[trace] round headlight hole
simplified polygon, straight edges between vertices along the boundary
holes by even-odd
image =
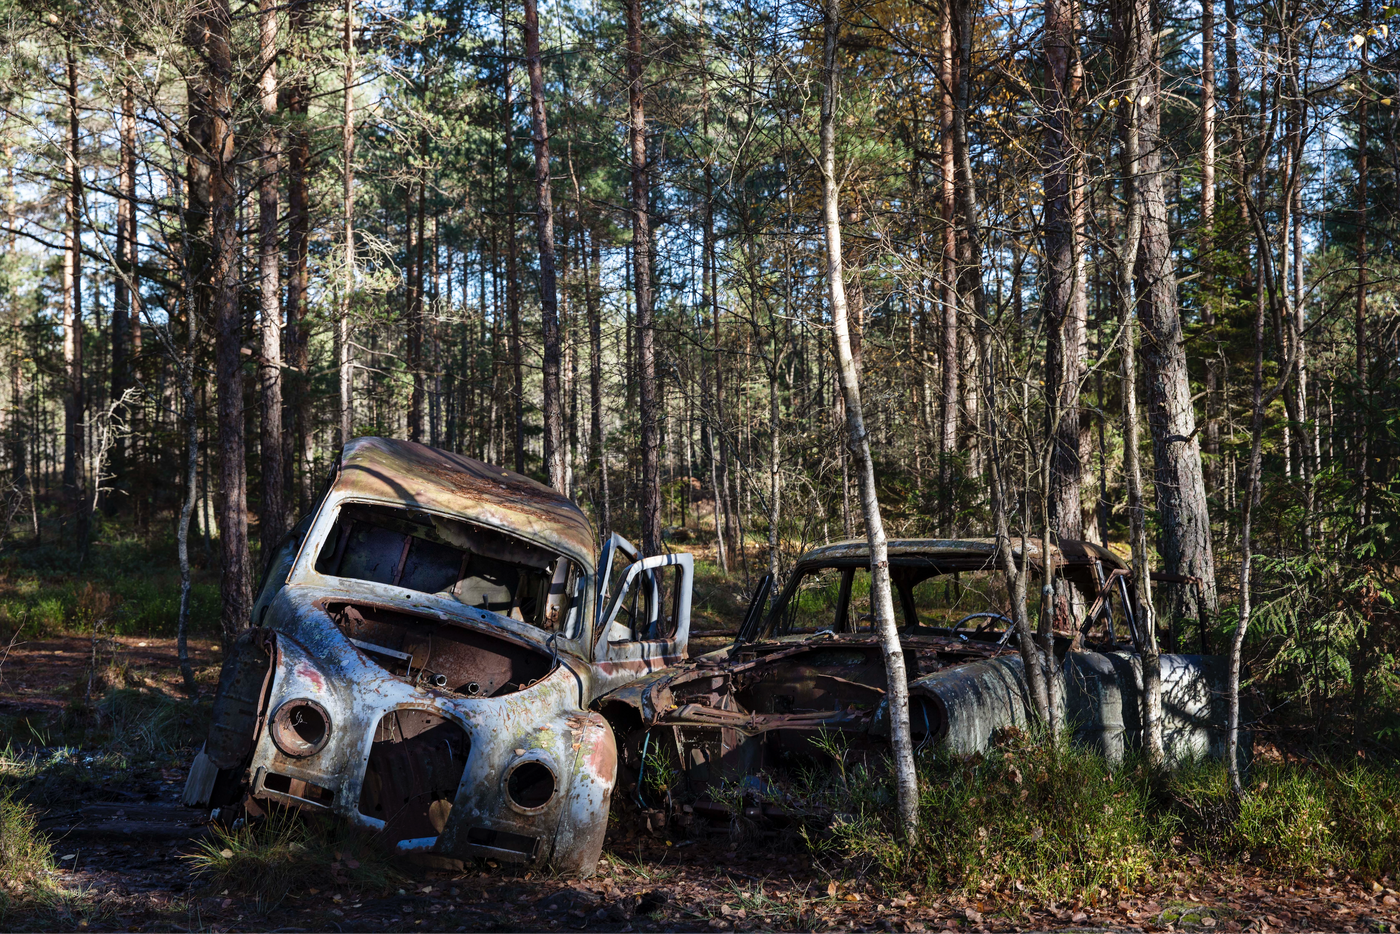
[[[554,774],[546,765],[537,761],[526,761],[512,768],[507,784],[507,793],[512,802],[523,809],[532,810],[545,806],[554,796],[556,785]]]
[[[305,757],[320,751],[328,740],[331,728],[329,715],[323,706],[309,699],[297,699],[281,704],[273,718],[271,732],[274,742],[282,752],[295,757]]]

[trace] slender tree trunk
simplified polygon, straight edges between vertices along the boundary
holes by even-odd
[[[543,349],[543,386],[544,454],[550,485],[567,493],[567,462],[565,456],[561,391],[560,333],[557,306],[549,139],[544,97],[544,83],[540,50],[538,9],[536,0],[525,0],[524,36],[531,95],[531,111],[534,142],[537,207],[537,241],[538,245]]]
[[[649,207],[649,170],[647,159],[644,99],[641,0],[627,0],[627,23],[630,133],[630,155],[634,282],[637,318],[641,459],[641,487],[639,501],[643,553],[658,554],[662,550],[658,417],[651,277],[651,241]]]
[[[1139,452],[1140,446],[1136,362],[1137,334],[1137,310],[1142,308],[1140,295],[1135,303],[1134,259],[1141,256],[1142,238],[1146,209],[1140,193],[1143,169],[1141,124],[1144,105],[1143,84],[1155,80],[1150,76],[1154,63],[1149,45],[1154,41],[1149,0],[1131,0],[1123,5],[1120,27],[1123,31],[1123,58],[1126,81],[1124,99],[1130,103],[1120,111],[1124,198],[1127,210],[1125,237],[1117,261],[1117,291],[1123,325],[1121,360],[1125,484],[1128,501],[1135,603],[1134,615],[1141,639],[1139,646],[1143,675],[1143,717],[1146,754],[1151,765],[1160,766],[1164,762],[1160,666],[1147,553],[1147,534]]]
[[[943,234],[941,299],[942,327],[940,346],[941,368],[940,481],[942,504],[942,523],[945,534],[953,534],[954,498],[954,461],[958,450],[959,376],[961,361],[959,346],[959,297],[957,287],[957,262],[958,258],[954,126],[954,107],[958,74],[955,66],[954,19],[954,0],[947,0],[940,29],[940,129],[942,173],[940,207]]]
[[[118,179],[116,229],[116,251],[117,273],[114,285],[114,300],[111,322],[111,400],[122,400],[131,377],[128,351],[132,318],[136,313],[133,307],[135,272],[134,256],[135,248],[134,226],[135,216],[135,128],[134,95],[130,84],[123,82],[119,132]],[[113,489],[120,490],[126,489],[127,461],[127,432],[115,432],[110,460]],[[121,505],[118,497],[108,499],[109,511],[114,511]]]
[[[334,348],[337,367],[339,396],[337,409],[339,444],[347,444],[353,436],[352,355],[349,340],[349,321],[352,295],[355,285],[356,254],[354,235],[354,107],[353,90],[356,78],[354,35],[355,21],[354,0],[345,0],[342,48],[344,60],[342,123],[342,201],[343,225],[343,276],[334,331]]]
[[[1044,50],[1048,83],[1042,150],[1044,177],[1044,319],[1047,323],[1045,389],[1049,417],[1048,440],[1052,448],[1047,489],[1049,529],[1062,539],[1082,539],[1081,490],[1083,474],[1080,446],[1079,396],[1087,338],[1087,301],[1081,259],[1082,219],[1079,162],[1072,133],[1078,105],[1079,83],[1073,0],[1045,0]]]
[[[503,6],[502,16],[503,124],[507,235],[506,240],[507,267],[506,272],[506,302],[509,325],[509,350],[512,372],[514,466],[517,473],[523,473],[525,469],[523,360],[522,356],[520,310],[519,306],[518,245],[516,238],[517,214],[514,163],[514,108],[512,74],[513,62],[509,52],[508,37]]]
[[[1203,297],[1202,320],[1214,342],[1213,328],[1216,322],[1214,275],[1214,237],[1216,186],[1216,128],[1215,13],[1214,0],[1202,0],[1202,71],[1201,114],[1202,128],[1200,234],[1198,244]],[[1218,403],[1220,364],[1217,354],[1207,342],[1204,381],[1204,403],[1205,419],[1203,449],[1203,475],[1208,490],[1219,489],[1218,462],[1220,453]]]
[[[284,447],[284,472],[288,477],[287,491],[291,490],[294,475],[299,509],[308,512],[313,502],[314,425],[312,420],[309,363],[309,330],[308,326],[311,136],[307,118],[310,92],[299,65],[287,87],[287,110],[291,123],[288,158],[288,279],[286,293],[286,349],[291,374],[291,410],[295,428],[285,436],[292,445]],[[290,31],[299,51],[307,37],[308,0],[292,0],[289,12]],[[301,471],[296,475],[291,468],[298,455],[301,460]]]
[[[208,262],[195,267],[214,319],[215,334],[214,350],[217,391],[218,487],[223,642],[226,649],[247,624],[252,600],[248,538],[242,362],[241,349],[243,334],[239,294],[237,215],[236,143],[230,117],[233,111],[233,71],[230,47],[231,16],[227,0],[213,0],[192,24],[203,64],[191,102],[197,110],[197,160],[203,163],[200,179],[207,193]]]
[[[839,377],[845,403],[850,445],[857,458],[862,507],[871,555],[871,602],[885,660],[892,746],[898,793],[899,820],[906,840],[912,843],[918,828],[918,790],[909,724],[908,687],[903,651],[894,620],[887,542],[882,522],[869,439],[864,421],[858,373],[852,352],[843,269],[839,200],[835,147],[835,130],[839,88],[838,42],[840,0],[824,0],[823,88],[820,135],[823,210],[827,258],[827,280]]]
[[[1263,365],[1265,298],[1262,287],[1258,290],[1254,326],[1254,361],[1252,387],[1251,428],[1251,445],[1241,509],[1241,525],[1240,538],[1241,558],[1239,615],[1230,648],[1227,693],[1227,723],[1226,760],[1232,791],[1237,798],[1244,794],[1239,766],[1240,688],[1243,643],[1252,619],[1252,581],[1253,555],[1252,528],[1254,508],[1257,504],[1262,454],[1263,415],[1266,402],[1263,390]]]
[[[407,290],[408,361],[412,383],[409,412],[409,440],[420,442],[424,441],[425,393],[424,341],[426,324],[425,307],[425,224],[428,145],[426,133],[420,133],[420,163],[417,181],[417,204],[409,203],[409,264]],[[413,225],[416,213],[416,233]]]
[[[284,486],[282,420],[282,350],[280,256],[278,229],[280,141],[277,124],[278,98],[277,70],[278,14],[275,0],[260,0],[261,101],[266,123],[261,144],[259,199],[260,222],[259,251],[261,358],[259,362],[261,485],[260,539],[262,555],[270,555],[290,526]]]
[[[84,426],[86,406],[84,372],[82,253],[82,225],[83,183],[81,164],[77,64],[71,40],[67,44],[66,58],[68,135],[66,159],[69,179],[66,207],[67,217],[64,294],[65,300],[64,332],[65,396],[64,452],[62,484],[77,522],[78,541],[86,541],[85,470],[86,451]]]
[[[1134,8],[1142,26],[1136,40],[1141,68],[1139,118],[1139,173],[1134,182],[1141,215],[1141,236],[1135,271],[1138,313],[1144,332],[1144,361],[1148,395],[1148,419],[1153,441],[1154,476],[1163,560],[1167,573],[1199,577],[1204,607],[1198,607],[1196,589],[1184,586],[1171,587],[1171,617],[1193,619],[1203,615],[1213,618],[1218,612],[1209,518],[1174,272],[1162,153],[1168,142],[1161,137],[1161,50],[1157,36],[1159,12],[1154,0],[1136,0]]]
[[[181,581],[180,600],[177,621],[177,657],[186,694],[194,695],[198,689],[188,652],[188,632],[191,609],[192,577],[188,545],[189,531],[198,498],[198,416],[194,387],[197,318],[191,314],[187,332],[187,343],[184,358],[178,361],[182,409],[182,422],[187,448],[184,490],[177,533],[177,552]]]

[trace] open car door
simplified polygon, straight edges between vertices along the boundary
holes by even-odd
[[[634,546],[615,534],[605,547],[599,563],[598,624],[594,656],[596,678],[595,695],[611,691],[649,672],[682,662],[687,656],[694,569],[692,555],[685,553],[642,557]],[[615,567],[619,554],[631,563]]]

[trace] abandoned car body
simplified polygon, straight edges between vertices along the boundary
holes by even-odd
[[[700,795],[708,785],[782,768],[817,753],[813,740],[836,731],[850,751],[880,751],[889,740],[883,657],[869,607],[869,548],[863,540],[816,548],[798,561],[783,592],[765,614],[767,584],[761,584],[734,645],[651,675],[602,698],[597,705],[617,732],[628,783],[639,787],[649,765],[683,774],[690,790]],[[1027,726],[1031,719],[1029,693],[1009,614],[1009,594],[994,540],[911,540],[889,542],[890,569],[910,690],[910,727],[918,749],[937,744],[960,754],[984,750],[1000,727]],[[1051,553],[1055,573],[1085,594],[1078,620],[1067,599],[1058,599],[1055,613],[1063,708],[1079,739],[1115,759],[1140,742],[1138,635],[1128,604],[1130,571],[1113,553],[1090,543],[1063,541]],[[1169,752],[1175,759],[1221,753],[1224,670],[1215,657],[1163,655],[1164,723]],[[1033,543],[1027,543],[1031,568],[1037,572],[1043,557]]]
[[[684,554],[643,558],[616,537],[595,566],[593,530],[584,513],[564,496],[526,477],[472,459],[403,441],[361,437],[346,446],[319,507],[271,558],[249,629],[226,656],[208,739],[191,770],[184,797],[188,806],[220,807],[271,802],[332,813],[377,833],[397,850],[455,858],[478,856],[547,863],[560,870],[590,874],[602,846],[618,761],[613,732],[589,702],[644,673],[683,661],[689,625],[692,558]]]

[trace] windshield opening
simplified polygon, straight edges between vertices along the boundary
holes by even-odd
[[[400,587],[415,592],[451,597],[466,604],[572,637],[578,624],[582,573],[575,563],[555,552],[501,532],[420,511],[349,502],[341,507],[335,524],[316,561],[316,571],[321,574]]]

